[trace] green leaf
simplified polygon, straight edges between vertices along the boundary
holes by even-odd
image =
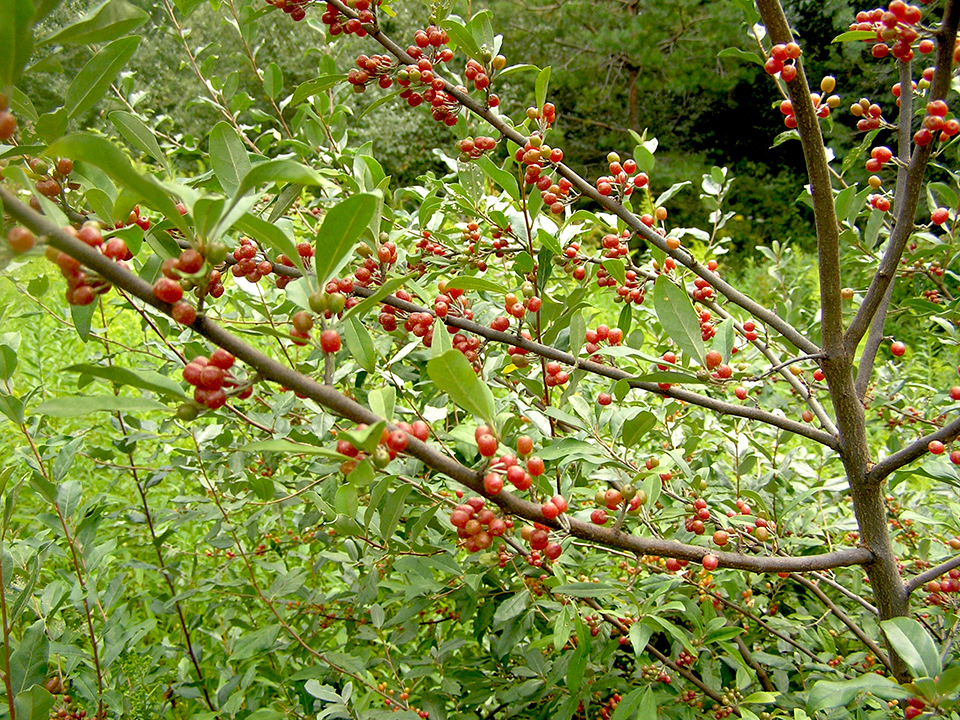
[[[715,326],[716,332],[714,343],[714,348],[720,352],[725,362],[729,362],[734,344],[735,338],[735,332],[734,323],[732,318],[726,318]]]
[[[321,287],[328,281],[342,260],[352,251],[364,230],[369,224],[377,207],[378,197],[372,194],[363,193],[355,195],[342,201],[328,211],[318,232],[316,240],[315,267],[317,280]]]
[[[519,200],[519,189],[516,177],[511,173],[499,168],[488,156],[484,155],[472,161],[477,166],[499,187],[506,191],[510,197],[515,200]]]
[[[813,713],[821,710],[845,706],[854,700],[860,692],[868,692],[880,698],[888,700],[895,699],[904,699],[912,697],[913,693],[903,688],[892,680],[872,673],[868,673],[859,677],[845,681],[837,682],[820,680],[814,685],[807,698],[807,711]]]
[[[345,439],[351,442],[353,446],[370,454],[374,452],[380,441],[382,432],[386,425],[385,421],[379,421],[363,430],[341,430],[338,435],[338,439]]]
[[[34,7],[31,0],[0,0],[0,93],[17,83],[32,53],[33,37],[32,19],[34,14]]]
[[[56,697],[40,685],[36,684],[29,689],[19,692],[15,697],[15,703],[16,717],[21,720],[47,720],[50,716],[50,710],[56,702]]]
[[[877,35],[875,31],[854,30],[840,34],[832,40],[833,43],[859,41],[876,39]]]
[[[495,51],[495,42],[493,26],[493,13],[489,10],[482,10],[475,13],[466,26],[467,30],[472,36],[481,50],[486,49],[491,52]]]
[[[483,291],[501,294],[506,294],[506,289],[501,285],[482,277],[460,275],[448,281],[446,287],[448,290],[453,289],[474,290]]]
[[[396,398],[396,389],[392,385],[372,390],[368,395],[368,403],[371,410],[377,415],[391,422],[393,421]]]
[[[347,75],[325,75],[300,84],[295,91],[289,104],[294,107],[309,98],[322,93],[342,82],[346,80]]]
[[[16,424],[21,424],[24,420],[24,406],[22,401],[16,396],[0,392],[0,412],[12,422]]]
[[[108,116],[111,122],[122,136],[132,145],[159,162],[169,171],[166,157],[160,147],[153,131],[133,114],[123,111],[114,111]]]
[[[614,592],[615,588],[609,584],[586,582],[579,582],[556,586],[553,593],[567,595],[573,597],[597,597],[610,594]]]
[[[402,485],[396,490],[390,493],[380,514],[380,536],[384,541],[388,541],[392,536],[396,530],[403,512],[405,500],[413,489],[410,485]]]
[[[251,168],[251,163],[247,152],[239,133],[228,123],[224,121],[217,124],[210,132],[209,145],[210,158],[213,171],[225,193],[231,196],[235,195],[243,180]]]
[[[17,366],[17,354],[13,348],[5,344],[0,346],[0,379],[5,381],[10,379],[15,371]]]
[[[475,58],[480,56],[480,49],[478,43],[464,25],[457,21],[452,19],[447,19],[440,24],[447,31],[448,35],[454,44],[463,49],[466,54]]]
[[[49,147],[45,154],[49,157],[69,157],[75,161],[83,161],[100,168],[116,182],[120,183],[141,198],[147,204],[160,212],[181,231],[188,235],[188,229],[186,223],[165,189],[152,177],[139,174],[133,167],[123,152],[107,139],[88,133],[74,133],[61,139]]]
[[[313,186],[322,185],[325,181],[322,175],[303,164],[288,159],[278,159],[274,160],[267,160],[254,165],[246,172],[241,183],[233,195],[234,203],[241,197],[250,191],[264,184],[273,182],[296,183]]]
[[[571,316],[569,326],[569,345],[571,353],[575,355],[579,355],[584,345],[586,334],[586,323],[581,312],[576,310]]]
[[[71,120],[91,109],[104,95],[118,74],[126,65],[135,52],[140,41],[140,37],[130,36],[115,40],[104,47],[88,61],[75,77],[67,90],[64,105]]]
[[[731,47],[720,51],[718,54],[719,57],[732,57],[761,66],[761,68],[764,64],[764,61],[760,58],[756,52],[745,51],[739,48]]]
[[[649,701],[653,699],[653,693],[649,688],[643,687],[638,687],[622,698],[618,704],[614,712],[610,717],[610,720],[627,720],[633,716],[634,712],[638,709],[642,701],[645,706],[649,705]],[[637,715],[642,718],[650,718],[650,720],[655,720],[656,716],[656,707],[654,703],[652,714],[640,713]]]
[[[45,633],[43,620],[37,620],[24,631],[20,642],[9,658],[10,676],[11,687],[15,695],[36,685],[43,683],[47,669],[48,647],[48,641]]]
[[[353,316],[343,325],[344,337],[348,349],[358,364],[365,370],[371,374],[375,370],[377,357],[369,331],[357,317]]]
[[[527,607],[529,600],[529,590],[524,589],[511,597],[507,600],[499,604],[494,615],[493,621],[495,625],[501,624],[521,614]]]
[[[549,66],[544,68],[539,72],[535,82],[535,89],[536,105],[537,109],[542,108],[546,101],[547,92],[551,73],[551,69]]]
[[[610,259],[602,261],[603,268],[621,285],[624,285],[626,281],[624,261],[619,259]]]
[[[104,379],[119,385],[124,385],[146,390],[177,399],[183,399],[185,395],[180,385],[165,375],[153,371],[141,370],[134,370],[117,366],[103,366],[91,364],[79,364],[65,367],[65,371],[83,374]]]
[[[933,640],[924,627],[917,621],[911,618],[903,617],[897,617],[881,622],[881,627],[891,646],[909,668],[915,678],[934,678],[940,675],[942,671],[942,666],[939,652]]]
[[[459,350],[452,349],[428,360],[427,369],[429,377],[440,391],[446,393],[456,405],[485,421],[492,426],[495,415],[495,407],[493,395],[489,387],[477,375],[470,363]]]
[[[381,300],[392,294],[404,285],[407,281],[415,276],[413,273],[409,275],[392,278],[379,287],[372,295],[364,299],[359,303],[348,310],[343,314],[343,319],[347,319],[355,315],[361,317],[369,310],[379,304]]]
[[[274,440],[260,441],[244,445],[238,449],[243,452],[252,453],[270,452],[311,455],[317,455],[342,460],[344,456],[329,448],[319,446],[302,444],[287,440]]]
[[[530,64],[519,64],[511,66],[505,68],[497,74],[497,79],[502,79],[511,75],[516,74],[530,72],[539,72],[540,68],[538,66]]]
[[[54,43],[61,45],[99,43],[107,42],[127,35],[149,19],[149,15],[143,10],[125,0],[108,0],[77,22],[73,23],[38,42],[38,47]]]
[[[687,294],[663,275],[659,275],[655,283],[654,290],[654,308],[663,329],[687,357],[697,359],[702,365],[704,361],[705,353],[700,327],[699,318]]]
[[[656,199],[655,204],[658,207],[662,205],[675,195],[685,186],[693,184],[689,181],[682,181],[684,182],[677,183],[673,185]]]
[[[265,92],[271,100],[275,100],[282,91],[284,84],[282,70],[276,62],[271,62],[264,71],[263,84]]]
[[[627,447],[631,447],[637,444],[639,440],[657,424],[657,420],[653,413],[646,411],[641,411],[632,418],[624,422],[621,432],[621,443]]]
[[[115,412],[132,413],[158,411],[168,412],[169,408],[165,405],[156,401],[145,398],[110,396],[75,396],[56,398],[43,402],[34,409],[35,414],[52,417],[65,418],[79,417],[96,412]]]

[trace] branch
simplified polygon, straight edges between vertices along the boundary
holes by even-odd
[[[566,517],[563,526],[557,521],[544,518],[539,505],[506,492],[490,497],[484,492],[482,475],[411,436],[406,452],[434,470],[444,474],[490,500],[508,513],[558,529],[563,529],[573,536],[598,544],[621,549],[639,555],[656,555],[700,562],[706,554],[715,554],[720,566],[757,572],[800,572],[871,563],[874,555],[864,547],[810,556],[790,557],[761,557],[716,551],[707,548],[652,538],[643,538]],[[230,333],[204,315],[199,314],[191,329],[228,351],[258,372],[262,377],[308,397],[335,414],[355,422],[371,424],[382,421],[375,413],[344,396],[331,386],[323,385],[267,356]],[[15,198],[9,191],[0,186],[0,199],[11,216],[40,235],[44,235],[51,246],[70,255],[114,285],[169,315],[172,306],[154,297],[151,285],[91,247],[74,238]],[[677,393],[679,398],[694,393]]]
[[[851,591],[842,585],[823,574],[818,572],[815,572],[810,574],[821,582],[831,587],[847,597],[863,606],[867,611],[875,615],[879,614],[878,609],[872,604],[862,597]]]
[[[906,581],[904,586],[908,595],[920,588],[925,584],[956,568],[960,567],[960,554],[954,557],[915,576]]]
[[[903,252],[914,229],[914,220],[923,186],[922,182],[933,148],[933,142],[923,147],[916,146],[906,171],[905,182],[901,183],[898,173],[897,197],[899,210],[896,217],[896,223],[877,271],[862,303],[844,336],[844,345],[851,354],[859,344],[881,306],[888,287],[893,281]],[[938,48],[935,73],[928,96],[930,100],[944,99],[951,85],[953,56],[960,16],[960,2],[947,0],[940,29],[936,34]],[[910,84],[903,89],[902,95],[910,93]]]
[[[809,353],[819,352],[819,348],[789,323],[772,311],[735,289],[681,248],[675,250],[666,246],[666,238],[645,225],[619,202],[608,196],[600,195],[594,186],[561,162],[553,166],[559,175],[568,179],[580,194],[589,198],[622,219],[632,231],[667,254],[705,280],[718,292],[779,333],[801,351]],[[486,121],[505,137],[522,146],[529,140],[498,115],[445,79],[444,91],[457,100],[461,105]],[[415,60],[402,48],[375,26],[367,25],[365,29],[371,37],[402,62],[409,64],[417,64]],[[349,18],[356,18],[356,12],[339,0],[329,0],[329,4]]]
[[[786,84],[796,119],[809,179],[817,238],[822,320],[821,331],[825,352],[829,355],[841,352],[843,334],[838,226],[829,169],[818,117],[812,102],[803,64],[798,61],[796,78]],[[772,42],[785,44],[794,40],[779,0],[757,0],[757,6]]]
[[[869,483],[879,484],[893,472],[929,452],[928,445],[931,441],[937,440],[948,443],[960,436],[960,416],[950,423],[934,432],[920,438],[904,448],[876,463],[869,471],[866,478]]]
[[[890,673],[894,671],[889,658],[873,640],[869,638],[859,626],[848,616],[813,582],[797,574],[793,579],[806,587],[817,596],[838,619],[845,624],[878,659]]]
[[[670,397],[720,413],[756,420],[802,436],[836,450],[838,446],[836,438],[807,424],[795,421],[755,407],[729,403],[693,392],[677,388],[661,389],[658,383],[634,380],[635,375],[614,367],[585,360],[566,352],[505,332],[498,331],[476,322],[449,315],[443,319],[446,324],[473,333],[490,340],[515,346],[539,356],[558,361],[590,373],[615,380],[627,380],[632,387],[663,396]],[[381,302],[408,312],[432,313],[429,309],[390,295],[381,299]],[[353,292],[364,297],[372,296],[377,290],[355,286]]]

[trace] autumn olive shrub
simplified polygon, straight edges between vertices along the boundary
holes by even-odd
[[[56,32],[39,24],[53,4],[8,0],[0,7],[0,157],[5,273],[20,293],[0,335],[0,410],[4,415],[0,665],[6,717],[361,718],[954,717],[960,672],[955,646],[960,569],[957,511],[958,418],[955,136],[950,96],[960,4],[863,9],[840,40],[857,43],[900,78],[888,97],[842,99],[843,77],[807,78],[802,53],[776,0],[742,5],[752,49],[733,52],[763,66],[782,95],[783,141],[800,140],[809,177],[819,303],[806,296],[788,246],[761,248],[776,300],[764,306],[728,260],[724,202],[735,182],[723,168],[675,187],[657,187],[654,139],[640,136],[609,154],[609,174],[585,179],[569,168],[553,138],[564,114],[548,100],[549,69],[510,65],[490,14],[436,4],[411,39],[380,31],[397,11],[369,0],[180,2],[158,8],[219,119],[199,147],[154,118],[129,79],[115,80],[136,51],[146,14],[119,0]],[[355,113],[385,112],[388,102],[452,128],[447,176],[423,175],[418,186],[395,188],[354,126]],[[319,78],[288,88],[283,67],[258,53],[261,18],[283,12],[326,37]],[[86,45],[90,56],[57,107],[41,113],[17,86],[37,46]],[[221,12],[225,35],[263,90],[253,98],[189,42],[190,17]],[[677,192],[699,192],[706,212],[702,228],[673,227],[668,207]],[[861,145],[836,157],[823,141],[839,115],[863,133]],[[497,95],[503,78],[529,73],[535,102]],[[96,108],[105,113],[96,133],[77,127]],[[26,72],[56,72],[50,61]]]

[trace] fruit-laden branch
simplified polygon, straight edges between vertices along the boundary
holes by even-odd
[[[507,512],[530,521],[535,521],[591,542],[641,555],[655,555],[699,562],[708,554],[716,555],[720,566],[758,572],[800,572],[871,563],[874,555],[865,548],[855,548],[818,555],[794,557],[760,557],[736,553],[712,552],[706,548],[652,538],[644,538],[570,518],[562,525],[555,519],[549,520],[543,516],[539,505],[505,492],[490,497],[484,492],[482,473],[467,467],[411,436],[406,451],[433,470],[444,474],[475,492],[488,498]],[[337,415],[358,423],[373,424],[384,420],[368,409],[344,396],[332,386],[324,385],[276,361],[250,346],[205,316],[199,315],[191,327],[216,345],[228,351],[258,372],[262,378],[277,383],[309,398]],[[173,306],[155,298],[151,285],[55,225],[0,187],[0,198],[11,217],[44,237],[51,246],[71,256],[112,284],[169,315]]]
[[[960,567],[960,555],[956,556],[909,579],[905,584],[906,593],[911,594],[928,582],[932,581],[956,568]]]
[[[875,464],[869,471],[867,475],[867,481],[874,484],[879,484],[893,472],[930,452],[929,446],[931,442],[938,442],[946,444],[960,437],[960,418],[956,418],[948,424],[934,432],[922,437],[905,447]]]
[[[718,292],[779,333],[797,348],[805,353],[815,353],[819,351],[818,346],[778,315],[737,290],[696,260],[691,254],[681,248],[673,249],[667,246],[665,237],[658,234],[641,222],[639,218],[610,196],[601,195],[593,185],[561,162],[553,165],[559,175],[569,180],[578,192],[596,202],[622,219],[632,231],[667,254],[705,280]],[[516,130],[502,117],[471,97],[449,81],[444,80],[444,91],[453,97],[464,107],[490,124],[504,136],[522,147],[529,139]],[[395,57],[406,64],[416,64],[416,60],[394,41],[373,25],[363,25],[368,34]],[[342,14],[349,18],[357,18],[357,12],[339,0],[329,0],[328,4],[334,7]]]
[[[834,450],[838,448],[836,437],[808,425],[754,407],[729,403],[675,387],[663,388],[657,383],[635,380],[636,375],[611,366],[582,359],[571,354],[509,333],[495,330],[487,326],[459,317],[449,315],[442,319],[446,324],[478,335],[490,340],[514,346],[548,359],[555,360],[597,375],[615,380],[626,380],[631,387],[664,396],[670,397],[720,413],[760,421],[820,443]],[[390,295],[381,299],[381,302],[406,312],[432,313],[426,308]],[[373,295],[377,290],[354,285],[353,293],[367,297]]]
[[[894,281],[904,249],[915,228],[914,223],[920,196],[923,191],[923,179],[934,145],[931,141],[929,144],[916,146],[907,169],[906,182],[902,184],[898,181],[897,194],[899,213],[889,239],[886,250],[864,299],[846,332],[844,342],[848,352],[853,353],[870,326],[875,315],[881,307],[889,285]],[[953,57],[960,17],[960,2],[947,0],[941,25],[936,34],[937,42],[937,56],[934,75],[928,96],[931,101],[944,100],[951,85]],[[910,92],[908,84],[902,92]]]

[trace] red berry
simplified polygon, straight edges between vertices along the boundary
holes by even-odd
[[[165,277],[161,277],[155,283],[153,289],[154,296],[160,301],[172,304],[180,301],[183,296],[183,289],[178,281]]]
[[[721,546],[725,546],[729,541],[729,535],[726,531],[722,530],[717,530],[713,535],[713,541],[716,545]]]
[[[904,355],[906,348],[905,343],[898,341],[896,341],[891,344],[890,349],[892,354],[897,357]]]
[[[21,254],[27,252],[34,246],[36,239],[33,233],[28,229],[22,226],[14,226],[8,233],[7,237],[8,243],[14,254]]]
[[[320,338],[321,349],[326,353],[335,353],[339,351],[341,347],[341,339],[339,334],[336,330],[330,329],[322,332]]]
[[[495,437],[489,434],[485,434],[477,438],[477,444],[478,450],[483,457],[491,457],[496,454],[498,447],[498,443]]]
[[[609,393],[603,392],[598,395],[597,401],[599,405],[603,406],[607,406],[611,404],[613,399]]]
[[[229,370],[233,365],[235,361],[235,357],[229,352],[221,348],[216,348],[211,354],[209,358],[209,364],[220,368],[224,370]]]
[[[704,568],[709,571],[713,571],[718,567],[719,561],[716,555],[710,554],[706,554],[702,559],[702,564]]]
[[[533,448],[533,440],[528,436],[520,436],[517,440],[517,452],[521,455],[527,455],[531,453]]]
[[[180,324],[185,325],[191,325],[196,321],[197,315],[196,307],[187,302],[181,301],[174,304],[171,310],[171,317]]]
[[[545,470],[544,461],[539,456],[532,456],[527,461],[527,471],[533,476],[539,476],[543,474]]]
[[[484,479],[484,490],[490,495],[497,495],[502,491],[503,485],[503,479],[498,473],[489,473]]]
[[[605,509],[598,508],[593,510],[590,516],[591,522],[597,525],[605,525],[609,518]]]
[[[933,454],[938,455],[942,454],[944,452],[945,448],[944,444],[940,441],[936,440],[933,440],[928,443],[928,451]]]

